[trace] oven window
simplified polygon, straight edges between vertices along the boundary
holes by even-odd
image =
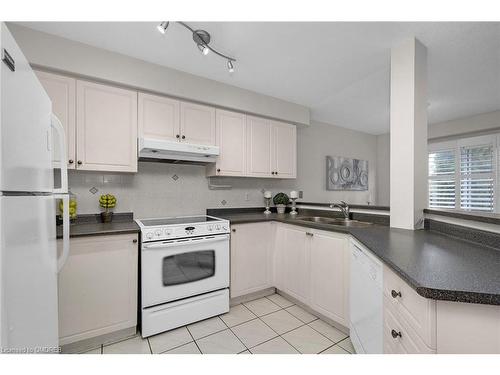
[[[163,284],[165,286],[184,284],[211,277],[215,274],[215,251],[211,250],[204,250],[206,251],[201,251],[179,254],[163,258],[162,272]]]

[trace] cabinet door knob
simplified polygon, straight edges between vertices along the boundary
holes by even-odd
[[[236,228],[235,230],[233,227],[232,232],[236,232]]]
[[[402,335],[400,331],[397,331],[393,329],[392,328],[391,333],[392,337],[395,339],[399,337],[400,339],[402,336]]]
[[[78,160],[77,163],[78,165],[82,165],[82,161],[80,160]]]
[[[185,139],[186,138],[185,135],[182,135],[182,139]]]
[[[177,139],[181,137],[180,136],[178,133],[176,136]]]
[[[393,298],[402,297],[402,295],[400,291],[396,292],[397,291],[393,290],[391,291],[391,295]]]
[[[132,239],[134,240],[131,242],[136,243],[138,242],[137,239]]]
[[[220,168],[216,168],[218,169],[215,171],[220,172]]]
[[[75,163],[74,162],[74,160],[73,159],[69,159],[68,163],[71,164]]]

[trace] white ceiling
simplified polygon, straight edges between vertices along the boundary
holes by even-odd
[[[178,24],[171,23],[165,36],[156,31],[157,22],[88,22],[80,23],[58,22],[20,23],[25,26],[169,67],[311,107],[312,119],[374,134],[386,133],[389,129],[389,85],[390,49],[408,37],[415,36],[428,47],[429,79],[429,122],[434,123],[500,109],[500,23],[427,23],[379,22],[375,23],[307,22],[302,23],[256,22],[209,22],[187,23],[193,27],[205,29],[211,34],[213,46],[237,59],[235,72],[231,75],[226,71],[225,61],[212,54],[202,56],[194,44],[188,31]]]

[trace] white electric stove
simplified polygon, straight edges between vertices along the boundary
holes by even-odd
[[[141,229],[141,294],[142,336],[146,337],[230,311],[229,309],[229,221],[210,216],[189,216],[152,219],[141,219],[135,220]]]

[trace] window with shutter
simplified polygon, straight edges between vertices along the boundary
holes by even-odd
[[[429,156],[428,160],[429,172],[429,200],[428,204],[430,208],[459,209],[470,211],[482,211],[493,212],[498,211],[499,192],[500,176],[496,176],[500,171],[500,157],[499,153],[500,143],[500,135],[476,137],[429,145]]]
[[[442,150],[429,153],[429,207],[434,208],[455,208],[455,198],[456,192],[455,173],[456,169],[455,152],[454,148],[447,150]]]
[[[468,146],[462,146],[460,149],[460,208],[465,210],[484,211],[494,211],[494,191],[495,186],[494,165],[494,148],[491,143],[490,145]]]

